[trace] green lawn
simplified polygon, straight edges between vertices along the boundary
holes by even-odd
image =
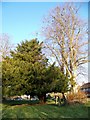
[[[88,102],[88,103],[84,105],[80,104],[72,105],[61,106],[61,107],[57,105],[52,104],[48,103],[50,104],[45,104],[39,105],[41,104],[34,104],[36,103],[32,104],[34,105],[26,104],[25,103],[20,105],[4,104],[6,103],[2,104],[2,118],[41,118],[39,119],[46,118],[44,119],[51,118],[88,118],[88,107],[90,106],[90,102]]]

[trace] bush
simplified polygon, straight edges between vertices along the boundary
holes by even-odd
[[[85,103],[87,101],[87,97],[85,93],[79,90],[77,91],[79,92],[71,92],[67,94],[67,100],[69,104],[76,103]]]

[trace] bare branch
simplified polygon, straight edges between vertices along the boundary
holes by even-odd
[[[81,65],[87,62],[88,62],[87,57],[88,57],[88,53],[86,49],[86,48],[89,43],[88,44],[87,31],[87,23],[82,20],[78,16],[78,11],[79,9],[73,4],[68,4],[68,3],[66,4],[61,6],[57,6],[56,8],[52,10],[46,20],[45,25],[43,28],[43,35],[45,36],[47,45],[47,49],[48,47],[51,52],[52,50],[52,55],[54,55],[56,60],[58,61],[59,66],[63,65],[64,74],[66,70],[71,78],[75,78],[76,76],[76,72]]]

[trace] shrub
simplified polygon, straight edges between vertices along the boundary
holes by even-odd
[[[79,90],[76,92],[71,92],[67,94],[67,100],[69,104],[76,103],[85,103],[87,101],[87,97],[85,93]]]

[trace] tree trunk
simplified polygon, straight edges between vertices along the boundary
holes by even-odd
[[[67,101],[66,97],[65,96],[63,91],[62,94],[63,104],[61,105],[66,105]]]
[[[45,103],[46,101],[46,94],[41,95],[37,96],[39,97],[40,103]]]
[[[59,97],[55,96],[55,104],[59,103],[58,102],[58,98]]]

